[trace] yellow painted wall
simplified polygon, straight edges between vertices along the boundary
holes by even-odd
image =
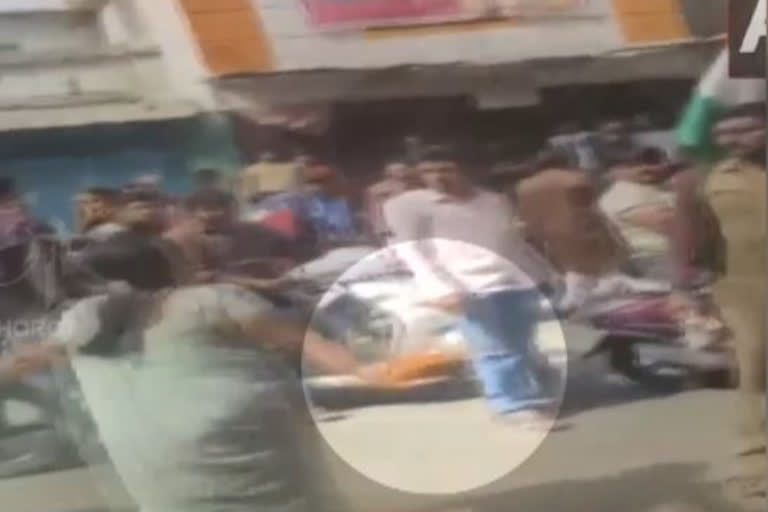
[[[666,41],[685,38],[690,36],[690,32],[684,17],[680,0],[612,0],[617,21],[626,41],[630,43],[648,43]]]
[[[273,66],[272,51],[260,15],[248,0],[178,0],[188,18],[202,55],[210,71],[215,74],[227,74],[245,72],[270,71]]]

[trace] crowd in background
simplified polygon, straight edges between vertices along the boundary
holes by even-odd
[[[394,155],[381,172],[381,180],[361,190],[355,182],[331,164],[302,153],[291,161],[280,161],[269,151],[235,177],[208,168],[195,172],[195,190],[185,199],[164,194],[161,180],[148,174],[119,189],[93,187],[75,197],[77,236],[70,242],[79,248],[128,237],[153,238],[174,242],[173,250],[185,256],[182,266],[174,262],[175,271],[195,274],[193,267],[209,268],[216,249],[195,247],[197,239],[206,238],[221,251],[226,237],[217,240],[212,233],[246,228],[252,248],[232,250],[248,253],[248,259],[311,259],[335,246],[385,243],[389,232],[383,217],[383,204],[397,194],[425,186],[415,166],[419,152],[430,145],[413,136],[405,139],[400,155]],[[529,204],[527,198],[517,198],[519,183],[534,173],[543,176],[548,168],[581,172],[588,179],[581,184],[576,172],[560,179],[557,186],[571,194],[602,194],[599,206],[627,242],[634,247],[633,263],[650,269],[653,275],[669,276],[659,261],[670,248],[666,233],[671,209],[669,180],[682,166],[669,159],[668,142],[654,146],[632,134],[626,122],[605,122],[596,133],[565,127],[552,137],[546,151],[511,165],[502,163],[480,174],[480,182],[505,190],[514,202]],[[14,193],[10,177],[5,180],[4,209],[10,215],[21,215],[23,208],[21,193]],[[573,238],[573,230],[562,224],[557,233],[541,234],[550,251]],[[566,220],[552,211],[544,216],[528,214],[532,230],[548,230],[533,224],[560,224]],[[634,213],[629,220],[621,212],[645,201],[654,213]],[[4,230],[19,229],[23,222],[4,222]],[[589,217],[589,212],[580,211],[578,217]],[[563,196],[558,202],[574,202]]]
[[[186,198],[169,197],[150,175],[118,189],[91,188],[77,197],[78,236],[65,241],[68,263],[65,273],[80,298],[104,294],[111,283],[123,282],[135,289],[154,292],[186,287],[197,308],[187,307],[184,293],[153,298],[170,319],[198,327],[213,336],[218,331],[197,313],[236,319],[235,326],[254,339],[282,337],[294,344],[302,336],[271,322],[269,331],[257,325],[248,311],[267,308],[254,295],[246,300],[234,288],[265,295],[289,285],[285,272],[334,248],[355,245],[401,245],[427,237],[456,243],[435,245],[429,255],[408,250],[397,253],[432,294],[424,303],[462,316],[462,327],[491,409],[500,416],[531,414],[526,424],[552,423],[556,413],[525,348],[535,324],[530,313],[536,292],[556,281],[564,284],[559,303],[565,312],[576,308],[608,282],[620,288],[632,287],[635,279],[670,283],[669,308],[682,319],[703,313],[695,292],[714,283],[715,301],[731,331],[739,365],[742,395],[746,399],[743,458],[764,463],[764,344],[762,336],[763,293],[764,233],[754,227],[765,203],[764,113],[751,107],[728,115],[715,134],[728,156],[705,180],[694,162],[680,159],[661,144],[635,139],[622,122],[606,123],[597,134],[568,130],[523,161],[500,165],[482,176],[482,187],[451,145],[408,140],[381,172],[381,179],[363,191],[353,191],[349,179],[332,164],[309,155],[284,163],[268,152],[233,180],[212,169],[195,173],[195,189]],[[16,247],[28,236],[56,236],[29,212],[10,178],[0,181],[0,249]],[[355,369],[350,354],[333,351],[318,340],[317,359],[339,371]],[[6,281],[24,273],[24,255],[3,250],[2,271]],[[134,490],[142,488],[149,500],[162,496],[174,503],[188,502],[135,475]],[[158,323],[170,333],[187,332],[166,318]],[[225,358],[206,354],[223,366],[233,363]],[[149,341],[163,332],[153,328],[147,334]],[[209,296],[204,288],[223,286]],[[159,348],[147,357],[159,357]]]

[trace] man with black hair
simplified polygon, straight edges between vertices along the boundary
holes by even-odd
[[[188,198],[185,205],[193,218],[190,222],[166,233],[165,237],[182,248],[195,279],[208,279],[237,276],[240,284],[250,283],[255,286],[259,279],[274,279],[308,254],[302,254],[302,248],[276,233],[253,223],[242,222],[237,219],[235,198],[230,194],[219,191],[197,192]]]
[[[343,174],[329,164],[319,161],[307,168],[303,178],[304,185],[302,195],[303,215],[312,227],[323,249],[357,243],[362,238],[362,234],[359,223],[359,218],[355,215],[350,199],[350,189],[349,184]]]
[[[0,249],[17,245],[28,239],[29,235],[50,233],[51,229],[32,216],[23,200],[18,193],[15,180],[10,177],[0,177]]]
[[[166,223],[165,198],[157,192],[142,190],[135,190],[122,193],[120,206],[115,217],[115,221],[128,231],[148,236],[158,236],[164,231]]]
[[[597,206],[597,188],[586,172],[572,166],[557,152],[545,151],[533,160],[528,176],[518,182],[515,190],[517,212],[525,226],[528,237],[557,269],[565,275],[599,276],[615,272],[625,257],[623,244],[619,243]]]
[[[388,200],[410,190],[417,189],[422,187],[421,181],[411,166],[403,162],[394,161],[385,166],[383,179],[369,187],[366,191],[366,210],[368,226],[371,234],[376,241],[385,241],[388,234],[382,211],[383,204]]]
[[[568,159],[568,165],[578,167],[593,174],[600,170],[600,163],[598,159],[596,151],[592,144],[593,136],[578,123],[569,123],[564,126],[552,137],[548,141],[551,148],[565,152]]]
[[[108,262],[112,254],[131,250],[137,257],[146,255],[154,264],[147,269],[136,264],[132,270],[126,270],[132,277],[132,284],[140,288],[145,288],[150,280],[159,279],[168,286],[181,279],[181,269],[177,264],[181,258],[179,250],[162,237],[165,227],[165,200],[155,192],[140,190],[133,190],[119,193],[119,202],[113,215],[113,221],[103,226],[83,249],[70,254],[67,269],[68,282],[73,283],[74,289],[79,289],[78,282],[90,283],[94,277],[104,280],[112,280],[115,270],[112,265],[105,263],[99,266],[94,265],[94,261]]]
[[[144,287],[145,291],[124,291],[101,294],[83,299],[64,312],[52,336],[43,345],[21,350],[0,362],[0,379],[12,380],[67,360],[76,378],[101,441],[123,484],[142,511],[250,512],[255,511],[345,511],[342,500],[328,492],[331,482],[320,464],[322,443],[310,418],[295,368],[295,360],[304,360],[332,373],[356,374],[365,379],[377,378],[378,369],[363,367],[349,350],[309,329],[305,318],[285,314],[259,295],[225,283],[166,289],[167,274],[136,282],[136,268],[146,272],[158,263],[140,242],[118,246],[92,259],[93,267],[110,270],[112,278]]]
[[[33,216],[22,199],[17,192],[15,180],[10,177],[0,177],[0,282],[8,283],[17,280],[24,271],[28,254],[28,245],[38,235],[52,234],[53,230]]]
[[[78,214],[78,223],[81,231],[86,238],[97,241],[107,239],[125,229],[122,225],[116,222],[115,218],[122,204],[122,194],[121,190],[104,187],[93,187],[88,189],[77,198]]]
[[[541,297],[536,286],[548,280],[548,270],[529,248],[518,232],[511,206],[503,196],[475,187],[462,168],[457,157],[447,148],[434,147],[423,152],[417,168],[427,188],[405,192],[384,204],[385,219],[393,235],[393,248],[414,273],[426,305],[460,315],[462,328],[472,354],[476,371],[482,381],[487,402],[493,413],[506,420],[537,427],[550,427],[556,413],[556,398],[546,391],[542,374],[534,356],[533,337],[539,319],[537,312]]]
[[[111,238],[108,242],[94,244],[85,251],[81,262],[94,276],[107,282],[118,281],[124,281],[132,287],[141,290],[150,290],[174,286],[175,280],[173,266],[175,262],[169,260],[166,252],[158,240],[132,232],[127,231]]]
[[[631,130],[628,122],[618,119],[610,119],[599,124],[596,134],[592,138],[592,144],[597,158],[598,164],[604,171],[629,160],[635,151],[635,145],[632,139]]]
[[[668,188],[667,183],[676,170],[663,151],[657,148],[637,148],[630,158],[620,166],[613,170],[613,182],[601,196],[599,201],[600,209],[614,225],[628,246],[631,263],[635,270],[644,277],[668,281],[673,278],[670,255],[672,228],[675,214],[676,200],[675,194]]]

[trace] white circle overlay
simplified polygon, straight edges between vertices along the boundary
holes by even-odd
[[[414,494],[449,495],[473,491],[493,483],[514,471],[534,453],[550,432],[554,422],[535,429],[495,418],[487,407],[469,360],[467,377],[450,377],[441,382],[416,382],[403,389],[381,391],[352,376],[317,375],[304,356],[304,394],[319,432],[335,453],[354,469],[383,486]],[[347,260],[349,265],[320,302],[315,313],[315,318],[341,294],[349,293],[369,304],[374,304],[397,320],[388,343],[382,343],[377,360],[385,360],[392,355],[462,349],[469,352],[456,324],[458,317],[424,306],[425,290],[412,276],[397,272],[397,252],[412,241],[362,254],[351,249],[330,255],[318,267],[330,268]],[[567,359],[565,334],[548,301],[542,294],[542,316],[531,343],[547,362],[557,383],[549,392],[559,409],[564,394],[567,370]],[[450,387],[459,380],[478,389],[477,397],[440,399],[440,386]],[[439,239],[442,248],[474,252],[484,261],[501,258],[488,250],[462,242]],[[435,398],[412,400],[405,397],[421,385],[434,390]],[[335,396],[333,409],[339,408],[337,416],[322,405],[329,395]],[[357,397],[349,406],[344,405],[345,396]],[[521,272],[513,263],[504,260],[512,271]],[[380,400],[380,393],[386,393],[386,400]],[[428,336],[437,330],[440,336]],[[398,401],[399,392],[404,398]]]

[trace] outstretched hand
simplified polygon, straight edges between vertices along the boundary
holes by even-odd
[[[435,299],[431,299],[420,303],[418,305],[437,309],[450,314],[460,314],[464,312],[465,308],[465,297],[461,294],[457,293],[439,297]]]
[[[28,346],[21,348],[14,354],[0,360],[0,380],[18,380],[26,376],[40,372],[48,369],[65,357],[63,349],[57,346]]]

